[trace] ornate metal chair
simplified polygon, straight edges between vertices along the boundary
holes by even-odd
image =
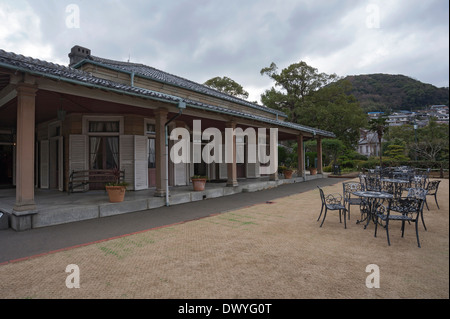
[[[350,206],[352,205],[356,205],[360,206],[362,201],[363,200],[359,197],[355,197],[351,194],[356,191],[363,191],[365,190],[364,185],[358,182],[343,182],[343,191],[344,205],[346,208],[348,213],[348,217],[350,220]]]
[[[427,192],[427,196],[434,196],[437,207],[440,209],[438,203],[437,198],[437,194],[440,181],[441,180],[432,180],[434,181],[429,181],[426,188]],[[428,204],[426,200],[425,199],[425,203],[428,210],[429,210]]]
[[[342,195],[338,194],[331,194],[325,195],[322,189],[318,186],[317,186],[319,189],[322,205],[321,211],[319,217],[317,220],[318,222],[322,214],[323,211],[324,214],[323,219],[320,225],[321,228],[325,220],[326,216],[328,210],[332,210],[339,211],[339,215],[340,223],[342,223],[341,213],[342,214],[343,212],[344,222],[344,226],[346,229],[346,209],[342,202]]]
[[[377,233],[377,229],[379,224],[378,219],[385,223],[383,226],[386,230],[388,245],[390,246],[389,227],[390,221],[402,221],[402,226],[401,228],[402,232],[402,237],[404,236],[405,224],[407,222],[411,222],[415,223],[416,236],[417,240],[418,247],[421,248],[420,243],[418,231],[418,221],[420,213],[421,208],[423,205],[423,200],[415,198],[409,197],[411,198],[405,197],[407,198],[398,198],[390,200],[387,206],[383,205],[378,205],[376,213],[376,221],[375,232],[374,236],[376,237]]]
[[[409,188],[408,191],[407,197],[410,198],[414,198],[421,199],[422,201],[420,212],[422,223],[424,227],[425,230],[427,230],[424,220],[423,213],[423,203],[427,202],[426,201],[427,190],[419,187],[420,188]]]

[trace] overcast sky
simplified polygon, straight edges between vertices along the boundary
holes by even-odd
[[[260,94],[275,84],[266,76],[261,76],[260,70],[275,61],[280,70],[293,63],[303,61],[323,72],[340,76],[375,73],[402,74],[439,87],[449,87],[449,0],[226,0],[108,0],[29,0],[0,0],[0,49],[64,65],[68,65],[68,54],[72,46],[80,45],[91,49],[92,55],[117,60],[142,63],[200,83],[216,76],[227,76],[239,83],[250,93],[249,101],[260,101]]]

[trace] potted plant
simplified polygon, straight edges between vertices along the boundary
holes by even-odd
[[[278,167],[278,172],[284,174],[284,178],[287,179],[291,179],[294,172],[295,171],[294,168],[293,168],[289,166],[289,167],[283,165]]]
[[[129,184],[126,182],[121,182],[120,179],[120,171],[118,168],[114,168],[112,174],[113,172],[114,178],[114,182],[107,183],[105,186],[106,190],[107,190],[110,202],[122,202],[124,199],[126,188]]]
[[[313,166],[311,166],[309,167],[310,173],[310,175],[316,175],[317,173],[317,168]]]
[[[207,180],[207,176],[197,175],[195,175],[191,177],[191,180],[193,185],[194,191],[202,191],[205,189],[205,185]]]

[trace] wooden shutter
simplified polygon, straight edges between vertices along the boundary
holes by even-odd
[[[148,136],[134,136],[134,190],[148,189]]]
[[[225,156],[225,145],[222,145],[222,163],[219,163],[219,179],[228,179],[227,170],[227,164],[225,161],[226,157]]]
[[[59,153],[57,154],[58,158],[58,165],[59,169],[58,176],[58,185],[59,191],[64,191],[64,150],[63,146],[64,146],[63,142],[63,138],[61,135],[58,139],[58,149]]]
[[[40,188],[47,189],[49,188],[49,140],[41,140],[40,143]]]
[[[134,135],[121,135],[119,139],[119,153],[120,169],[125,171],[125,182],[129,183],[128,189],[134,189],[134,179],[135,175],[134,166]]]
[[[69,176],[72,171],[88,170],[88,137],[85,135],[69,135]],[[84,190],[88,189],[88,185],[86,185]]]

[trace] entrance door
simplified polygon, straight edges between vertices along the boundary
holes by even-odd
[[[0,186],[8,186],[6,185],[12,186],[13,184],[13,145],[8,143],[8,144],[4,143],[6,144],[0,144],[0,168],[1,166],[0,173]]]

